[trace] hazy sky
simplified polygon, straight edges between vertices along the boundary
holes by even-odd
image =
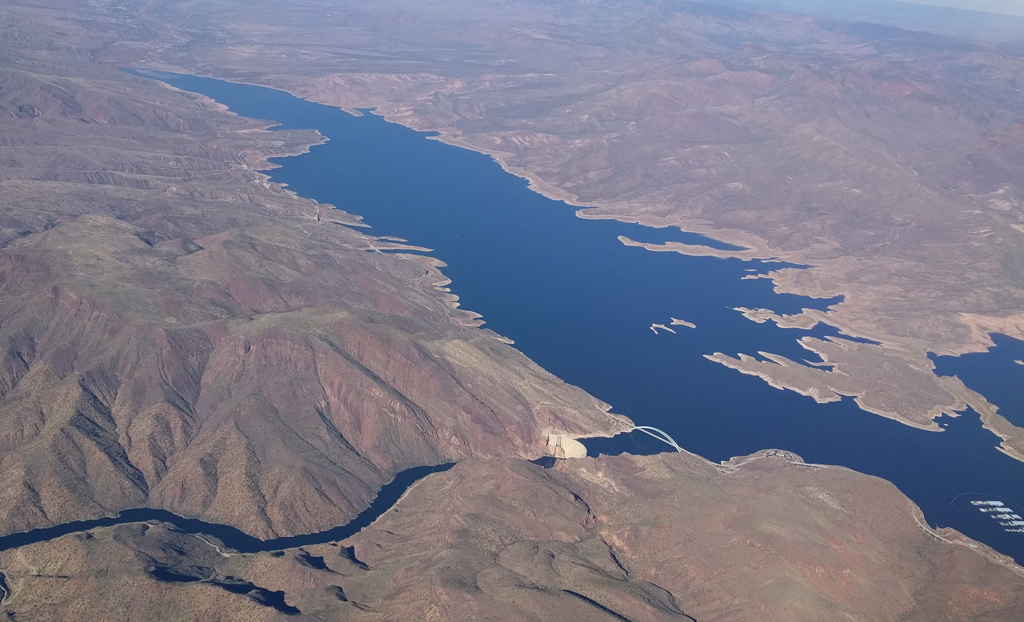
[[[1024,17],[1024,0],[900,0],[906,2],[912,2],[918,4],[923,4],[997,13],[1019,16]]]

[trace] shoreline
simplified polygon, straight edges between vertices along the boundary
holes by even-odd
[[[506,172],[528,182],[528,188],[547,198],[575,207],[577,217],[588,220],[610,220],[658,229],[674,227],[686,233],[701,235],[726,244],[744,247],[746,251],[724,251],[710,247],[673,243],[702,250],[706,255],[757,252],[768,254],[771,260],[803,266],[807,269],[822,268],[820,264],[808,260],[806,256],[810,250],[788,251],[773,248],[761,237],[743,230],[713,227],[704,219],[674,219],[670,222],[648,215],[626,217],[601,212],[618,208],[631,208],[634,202],[615,201],[597,204],[587,204],[580,201],[577,195],[547,182],[536,174],[508,163],[507,159],[515,154],[479,146],[467,141],[458,130],[448,128],[423,130],[407,123],[407,118],[378,112],[380,106],[370,105],[353,109],[313,99],[283,87],[205,74],[179,66],[149,59],[144,68],[185,74],[281,91],[303,100],[339,109],[355,116],[362,116],[362,109],[371,109],[385,121],[422,133],[434,133],[428,139],[489,156]],[[984,352],[995,345],[990,336],[993,332],[1024,341],[1024,313],[1004,317],[965,313],[959,313],[960,320],[972,330],[972,341],[955,348],[925,348],[924,352],[944,356],[959,356],[963,354]],[[832,312],[823,311],[819,320],[849,335],[874,340],[887,347],[898,349],[907,345],[908,339],[879,332],[871,333],[855,329]],[[811,298],[827,298],[850,295],[849,290],[840,290],[826,295],[788,283],[781,283],[781,270],[758,276],[772,281],[777,293],[786,293]],[[910,348],[919,349],[919,344],[913,344]],[[765,259],[750,255],[749,259]],[[647,243],[633,243],[645,247]],[[674,252],[686,253],[674,248]]]
[[[312,204],[314,211],[311,221],[321,222],[321,208],[328,208],[332,213],[346,216],[351,222],[328,220],[334,224],[357,228],[354,232],[366,238],[369,248],[357,249],[365,252],[386,251],[390,254],[419,264],[433,277],[430,287],[439,295],[439,301],[446,309],[447,320],[464,328],[479,329],[482,335],[500,342],[509,347],[539,368],[544,370],[526,354],[514,347],[514,341],[483,326],[485,322],[481,314],[461,307],[460,298],[446,287],[454,281],[440,270],[448,265],[442,260],[430,254],[434,249],[418,246],[390,235],[371,235],[372,226],[364,222],[361,215],[350,214],[336,206],[299,195],[284,183],[273,181],[268,172],[283,166],[270,161],[275,158],[295,157],[309,153],[311,148],[329,142],[329,138],[316,129],[308,130],[280,130],[288,132],[308,132],[317,137],[315,142],[301,143],[293,150],[285,150],[279,155],[267,156],[261,153],[258,160],[246,161],[247,171],[255,175],[259,183],[266,187],[274,186],[305,203]],[[605,415],[614,420],[622,429],[613,426],[606,429],[569,434],[550,430],[542,432],[534,444],[539,454],[526,459],[534,459],[545,456],[544,449],[546,438],[552,433],[573,441],[578,438],[609,438],[631,429],[635,424],[628,416],[611,413],[612,406],[590,395]],[[207,105],[216,110],[255,122],[256,126],[241,131],[273,133],[281,124],[275,120],[246,117],[232,110],[229,106],[200,93],[194,93]],[[177,67],[154,62],[147,69],[211,79],[280,91],[306,101],[310,101],[286,90],[248,82],[224,79],[213,76],[205,76]],[[128,72],[138,77],[154,81],[166,88],[191,93],[157,78],[140,73]],[[362,116],[359,112],[353,112],[340,108],[347,113]],[[552,374],[562,384],[568,383]]]
[[[613,202],[591,205],[582,203],[577,195],[546,182],[538,175],[507,162],[514,154],[475,145],[464,138],[459,131],[450,128],[423,130],[412,126],[404,116],[374,112],[385,121],[420,132],[432,132],[425,138],[488,156],[507,173],[524,180],[531,191],[574,208],[576,217],[587,220],[610,220],[659,229],[672,227],[745,249],[737,251],[728,251],[706,246],[676,242],[657,244],[635,242],[622,235],[618,241],[628,246],[637,246],[653,252],[676,252],[686,255],[786,263],[807,267],[776,269],[758,277],[770,279],[777,294],[785,293],[818,299],[843,296],[844,300],[834,307],[842,306],[850,292],[841,290],[826,294],[798,284],[790,277],[794,270],[823,269],[805,256],[812,250],[783,251],[770,247],[766,241],[752,233],[731,229],[717,229],[698,219],[674,219],[670,222],[647,215],[627,217],[606,213],[610,210],[631,208],[631,202]],[[797,319],[780,316],[766,317],[760,321],[774,320],[780,328],[802,328],[806,320],[831,326],[847,336],[872,340],[889,351],[952,356],[986,351],[995,345],[990,334],[998,332],[1024,341],[1024,313],[1004,318],[965,313],[959,314],[960,321],[970,328],[971,341],[954,348],[934,348],[919,340],[859,329],[851,325],[855,320],[836,316],[836,311],[804,309],[799,326],[786,322]],[[428,255],[401,254],[419,262],[441,279],[435,287],[452,313],[450,320],[466,327],[481,328],[485,322],[480,314],[460,308],[458,296],[445,289],[451,282],[439,269],[447,264]],[[150,61],[145,68],[209,78],[281,91],[303,100],[338,109],[355,116],[361,116],[363,108],[379,109],[373,105],[352,109],[306,97],[286,88],[203,74],[179,66]],[[977,411],[985,428],[1003,441],[998,450],[1013,458],[1024,461],[1024,453],[1005,444],[1017,435],[996,428],[1024,431],[996,413]],[[911,421],[897,413],[884,412],[864,406],[859,394],[850,394],[862,410],[923,430],[940,431],[937,425],[928,426]],[[267,169],[253,169],[265,184],[271,183],[270,176],[262,172],[279,166],[264,158]],[[358,223],[346,226],[369,227],[357,216],[328,205],[335,212],[347,215]],[[805,394],[790,387],[778,386],[763,374],[755,373],[773,387]],[[311,147],[326,142],[326,138],[293,154],[272,157],[285,157],[307,153]],[[487,330],[490,335],[508,345],[515,344],[512,340]],[[769,311],[758,309],[741,313],[754,322],[754,312]],[[237,115],[226,106],[204,96],[217,107]],[[308,201],[282,184],[277,184],[287,192]],[[271,131],[277,124],[270,121],[262,131]],[[942,415],[946,409],[940,409],[931,419]]]
[[[625,217],[601,212],[612,209],[632,207],[630,202],[610,202],[597,205],[582,203],[575,194],[546,182],[535,173],[510,165],[506,159],[514,154],[478,146],[464,139],[457,130],[445,129],[423,130],[413,127],[394,115],[379,114],[386,121],[421,132],[428,131],[436,133],[430,139],[489,156],[506,172],[528,182],[528,188],[547,198],[575,207],[577,217],[587,220],[608,220],[639,225],[654,229],[677,228],[684,232],[705,236],[714,241],[742,247],[739,251],[720,250],[709,246],[671,242],[659,245],[632,241],[622,235],[619,240],[628,246],[637,246],[653,252],[676,252],[690,256],[705,256],[786,263],[805,266],[802,270],[822,267],[806,257],[808,251],[784,251],[773,248],[759,236],[742,230],[717,228],[700,219],[675,219],[671,222],[659,221],[650,216]],[[959,356],[963,354],[984,352],[995,345],[990,334],[998,333],[1024,341],[1024,313],[1005,318],[975,314],[962,313],[958,316],[971,330],[971,342],[954,349],[925,347],[923,352],[944,356]],[[871,340],[891,349],[920,349],[920,345],[908,339],[879,332],[869,332],[855,328],[833,312],[813,310],[818,322],[831,326],[847,335]],[[757,276],[771,280],[776,292],[818,299],[850,295],[850,291],[842,290],[827,295],[808,289],[801,289],[793,283],[783,283],[780,270]],[[286,90],[297,97],[306,98]]]

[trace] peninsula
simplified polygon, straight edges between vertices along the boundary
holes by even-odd
[[[1011,556],[962,531],[936,526],[897,486],[880,478],[764,446],[720,462],[682,450],[700,438],[677,438],[681,451],[616,456],[611,444],[657,407],[616,414],[596,395],[612,381],[583,390],[548,370],[568,361],[581,371],[600,362],[568,348],[528,350],[546,333],[502,336],[498,314],[461,306],[473,275],[428,249],[453,226],[433,200],[422,237],[368,223],[367,189],[349,186],[345,204],[308,193],[298,166],[337,144],[312,108],[302,128],[254,118],[209,97],[146,76],[161,70],[271,87],[356,113],[360,108],[494,158],[538,191],[570,202],[623,259],[738,262],[764,270],[778,292],[806,294],[807,311],[731,304],[709,312],[672,299],[642,322],[600,312],[579,341],[642,342],[646,348],[706,347],[720,317],[744,336],[801,338],[787,353],[687,352],[713,378],[717,372],[777,395],[752,375],[827,402],[850,396],[892,428],[934,438],[935,418],[973,408],[1004,443],[997,459],[1021,458],[1020,430],[958,379],[937,377],[926,353],[978,351],[993,330],[1020,337],[1019,233],[1022,101],[1006,91],[1024,66],[1016,51],[891,28],[688,2],[437,2],[188,3],[169,0],[141,3],[17,0],[0,5],[0,473],[0,561],[0,614],[11,620],[147,621],[396,620],[952,621],[1024,619],[1024,571]],[[650,285],[646,306],[665,288],[676,293],[693,263],[616,275],[622,283]],[[548,271],[574,266],[568,247],[548,242],[530,253],[561,252]],[[592,283],[561,279],[573,299],[602,298]],[[129,509],[174,513],[92,525]],[[409,132],[374,117],[367,131]],[[481,213],[501,208],[497,201],[465,202]],[[517,275],[491,270],[486,281],[511,283]],[[610,227],[627,223],[637,228],[620,240]],[[737,288],[772,285],[736,276]],[[423,207],[394,201],[378,212]],[[710,235],[704,246],[679,230]],[[692,411],[705,422],[725,414]],[[586,441],[606,444],[588,457]]]

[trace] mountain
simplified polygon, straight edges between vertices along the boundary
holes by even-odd
[[[549,375],[488,331],[478,330],[473,316],[452,306],[437,268],[423,256],[367,252],[371,245],[402,248],[345,226],[359,223],[265,182],[265,157],[299,152],[320,139],[311,132],[267,132],[260,124],[227,113],[214,103],[109,68],[85,78],[9,68],[0,75],[0,110],[5,156],[0,176],[3,244],[0,250],[0,483],[0,533],[10,533],[147,505],[230,524],[262,537],[319,531],[347,521],[367,506],[381,485],[406,468],[467,458],[544,455],[547,433],[602,434],[625,428],[599,401]]]
[[[842,469],[814,467],[782,452],[765,452],[722,467],[682,453],[565,461],[550,471],[522,461],[468,461],[418,482],[388,513],[362,532],[344,541],[256,555],[222,555],[214,541],[188,535],[159,524],[138,524],[100,529],[0,554],[0,566],[17,592],[11,607],[20,619],[53,619],[70,610],[81,620],[426,620],[711,621],[871,620],[875,621],[1018,620],[1024,611],[1024,578],[1019,567],[979,554],[956,532],[933,532],[925,526],[920,515],[890,483]]]
[[[824,318],[747,310],[752,321],[824,321],[879,339],[879,348],[836,348],[836,371],[894,369],[936,401],[982,400],[933,375],[926,352],[978,349],[993,329],[1013,333],[1019,302],[1019,99],[1010,93],[1022,66],[1014,53],[899,31],[692,4],[572,2],[409,3],[127,3],[28,0],[0,5],[0,535],[151,507],[231,526],[258,537],[310,533],[343,524],[367,507],[384,483],[409,466],[459,462],[422,480],[368,528],[342,542],[248,555],[160,523],[135,523],[82,531],[0,552],[0,611],[10,620],[500,619],[505,620],[1021,620],[1022,569],[952,530],[933,530],[894,485],[773,450],[717,465],[686,453],[571,459],[546,469],[526,461],[549,453],[547,435],[610,435],[631,425],[604,404],[543,370],[454,304],[439,262],[394,240],[375,237],[354,217],[295,195],[266,178],[270,158],[301,152],[323,139],[312,131],[274,131],[204,98],[126,73],[122,66],[175,67],[274,86],[343,106],[378,105],[382,114],[469,147],[492,152],[543,190],[599,206],[589,214],[716,231],[813,267],[773,275],[781,289],[848,297]],[[1018,429],[989,411],[987,422],[1011,443]],[[935,405],[907,404],[906,421]]]

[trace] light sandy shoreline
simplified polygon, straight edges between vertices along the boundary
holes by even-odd
[[[513,347],[514,341],[483,327],[484,322],[481,314],[461,308],[458,296],[447,287],[453,281],[440,270],[448,265],[444,261],[428,254],[432,249],[408,244],[403,238],[388,235],[376,236],[365,233],[367,241],[379,250],[399,251],[390,254],[418,263],[423,266],[433,278],[431,285],[441,296],[446,307],[452,312],[449,316],[450,321],[471,328],[479,329],[496,340]],[[332,205],[324,204],[302,197],[282,184],[273,181],[264,171],[280,167],[265,159],[250,165],[251,171],[266,185],[276,185],[292,195],[316,206],[315,219],[319,220],[319,207],[325,207],[352,220],[353,223],[333,221],[337,224],[366,228],[372,228],[362,221],[362,216],[350,214]],[[627,416],[611,412],[612,406],[602,402],[605,414],[616,422],[615,428],[606,432],[591,432],[575,434],[547,431],[546,436],[554,435],[578,445],[578,438],[611,438],[619,434],[630,431],[635,423]],[[239,84],[257,86],[285,92],[297,98],[328,106],[332,105],[308,99],[288,90],[262,84],[221,78],[210,75],[205,75],[180,67],[152,62],[152,68],[157,70],[209,78]],[[273,158],[307,154],[311,147],[325,143],[330,139],[315,131],[320,140],[311,142],[292,152],[283,152]],[[219,110],[236,115],[229,107],[201,94],[208,104]],[[280,125],[272,120],[264,120],[264,125],[253,131],[266,131]],[[445,143],[474,151],[482,151],[467,144]],[[333,106],[355,116],[362,116],[360,111]],[[487,153],[498,161],[506,172],[511,172],[497,156]],[[385,116],[386,121],[409,127]],[[182,90],[175,86],[162,82],[168,88]],[[443,136],[439,131],[438,136],[432,138],[441,140]],[[545,194],[533,186],[531,181],[531,188],[540,193]],[[402,253],[403,249],[417,253]]]
[[[719,352],[704,357],[746,375],[758,377],[774,388],[791,391],[813,399],[818,403],[836,402],[845,397],[852,397],[860,409],[925,431],[938,432],[945,431],[934,420],[942,416],[959,417],[970,407],[977,413],[984,428],[1001,440],[998,450],[1010,457],[1024,462],[1024,453],[1020,449],[1024,431],[1010,423],[983,395],[968,388],[957,376],[935,377],[930,381],[948,397],[940,403],[934,403],[919,415],[922,421],[914,420],[902,413],[872,405],[869,400],[868,388],[835,386],[830,380],[847,380],[849,375],[830,376],[833,372],[821,372],[814,369],[824,365],[836,365],[839,371],[844,362],[831,360],[829,354],[818,349],[801,340],[802,347],[818,355],[824,363],[808,363],[806,370],[807,377],[798,376],[803,385],[774,376],[772,366],[778,367],[778,371],[804,369],[804,364],[767,352],[757,353],[773,365],[758,362],[754,357],[740,353],[736,359]]]
[[[577,208],[576,215],[581,219],[614,220],[656,228],[673,227],[743,248],[739,251],[728,251],[706,246],[673,242],[658,244],[639,243],[622,236],[618,239],[624,244],[662,252],[678,252],[686,255],[782,262],[815,268],[816,264],[807,257],[809,251],[783,251],[772,248],[761,238],[745,231],[715,228],[700,220],[669,221],[645,214],[638,217],[609,214],[609,210],[643,206],[629,202],[583,204],[574,194],[546,182],[536,174],[512,165],[507,160],[515,154],[482,147],[469,142],[456,129],[430,130],[436,134],[428,138],[453,146],[488,155],[508,173],[526,180],[530,189],[548,198]],[[833,326],[844,334],[875,341],[885,348],[904,352],[935,353],[946,357],[985,351],[994,345],[991,334],[996,331],[1024,341],[1024,313],[1004,318],[961,313],[960,318],[971,330],[969,342],[952,348],[934,348],[920,340],[897,337],[880,331],[864,330],[864,322],[854,326],[854,318],[844,318],[839,304],[835,310],[823,311],[808,309],[794,316],[780,316],[764,309],[742,311],[747,318],[756,321],[772,320],[781,328],[801,328],[813,321]],[[796,268],[785,268],[765,274],[748,275],[741,278],[766,278],[772,280],[776,293],[788,293],[815,298],[827,298],[850,293],[843,290],[821,292],[797,281],[792,273]],[[288,89],[262,84],[202,75],[184,68],[160,63],[150,63],[150,68],[281,90],[301,99],[338,108],[350,114],[361,115],[359,111],[308,98]],[[979,412],[986,428],[1004,440],[1024,435],[1024,429],[1015,427],[1000,414]],[[452,321],[471,327],[479,327],[484,323],[480,315],[459,307],[458,296],[439,289],[452,312]],[[922,429],[931,430],[935,428],[910,421],[898,414],[865,406],[859,394],[850,393],[862,409]],[[425,262],[422,255],[402,255],[430,266],[439,278],[438,287],[442,288],[450,282],[439,270],[445,265],[442,261]],[[396,114],[378,113],[384,120],[419,131],[425,130],[410,125],[410,119]],[[1024,454],[1009,447],[1004,442],[999,450],[1024,462]],[[360,217],[336,209],[338,214],[346,214],[355,221],[347,226],[366,226]],[[294,155],[304,153],[321,141],[310,144]],[[753,373],[775,386],[774,381],[761,374]],[[511,344],[510,340],[488,331],[498,339]],[[223,111],[228,108],[206,97]],[[274,168],[273,163],[265,162],[268,168]],[[274,127],[275,123],[268,123],[266,129]],[[269,176],[259,173],[269,183]]]
[[[578,208],[575,214],[582,219],[619,221],[658,229],[674,227],[686,232],[706,236],[712,240],[745,248],[740,251],[721,250],[708,246],[670,242],[661,245],[637,242],[625,236],[618,237],[624,245],[641,247],[651,251],[676,252],[687,255],[789,263],[814,267],[815,263],[807,257],[807,252],[791,252],[773,248],[756,235],[740,230],[716,228],[701,220],[688,220],[683,223],[660,221],[648,215],[629,217],[603,213],[598,211],[619,208],[629,208],[633,203],[613,202],[596,205],[581,202],[576,195],[546,182],[537,175],[510,164],[506,160],[514,154],[481,147],[467,141],[455,130],[432,130],[438,133],[435,139],[450,145],[489,155],[507,172],[527,181],[530,189],[546,197]],[[958,356],[969,353],[983,352],[994,345],[990,333],[999,332],[1024,341],[1024,314],[1007,318],[998,318],[961,313],[961,320],[973,329],[971,342],[958,348],[923,348],[924,353],[930,351],[941,356]],[[878,331],[867,331],[844,320],[835,313],[806,309],[805,315],[837,329],[844,334],[877,342],[884,346],[899,349],[922,349],[922,345]],[[745,275],[742,279],[770,279],[777,293],[787,293],[813,298],[829,298],[838,295],[847,296],[851,292],[840,290],[824,295],[820,292],[801,287],[790,279],[781,279],[780,270],[764,274]],[[401,119],[393,119],[384,114],[386,120],[408,127]]]
[[[430,139],[489,156],[508,173],[527,181],[530,189],[550,199],[578,208],[576,214],[583,219],[620,221],[657,229],[674,227],[686,232],[702,235],[717,241],[748,249],[734,252],[763,255],[772,260],[815,268],[815,262],[808,258],[808,251],[786,251],[770,247],[762,238],[746,231],[714,227],[702,219],[674,219],[670,221],[649,215],[627,216],[599,212],[618,208],[645,207],[644,203],[630,202],[582,203],[575,194],[546,182],[536,174],[508,163],[513,154],[480,146],[466,140],[459,131],[449,128],[427,130],[412,126],[407,117],[379,112],[379,103],[351,108],[313,99],[283,87],[204,74],[182,67],[157,61],[147,61],[145,68],[211,78],[228,82],[263,87],[288,93],[300,99],[336,108],[359,117],[360,109],[378,109],[374,112],[387,121],[420,132],[434,132]],[[963,314],[960,319],[973,328],[971,342],[956,348],[924,349],[942,356],[957,356],[968,353],[983,352],[994,345],[988,332],[1002,332],[1016,339],[1024,340],[1024,314],[1005,318]],[[903,348],[908,346],[918,349],[920,344],[880,332],[866,331],[853,326],[833,312],[823,314],[821,321],[849,335],[871,339],[889,347]],[[850,291],[836,290],[826,295],[782,277],[783,269],[766,274],[749,275],[742,278],[767,278],[773,282],[778,293],[788,293],[813,298],[823,298],[849,295]],[[713,251],[719,250],[697,245],[682,245]],[[357,226],[366,226],[359,216],[352,216],[360,222]]]
[[[618,240],[627,247],[639,247],[654,252],[672,252],[695,257],[711,257],[725,259],[731,259],[773,261],[773,257],[759,249],[751,249],[740,251],[734,251],[718,249],[708,246],[675,242],[667,242],[660,244],[640,242],[635,241],[625,236],[618,236]]]

